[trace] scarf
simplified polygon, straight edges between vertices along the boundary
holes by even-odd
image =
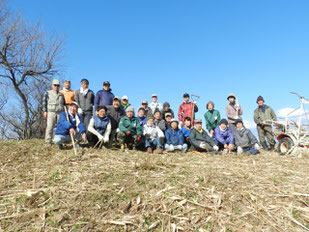
[[[228,129],[227,128],[224,130],[219,126],[220,131],[224,132]]]
[[[67,92],[71,91],[69,90],[71,89],[65,89],[63,86],[63,90]]]
[[[69,110],[68,113],[71,117],[73,122],[77,121],[76,122],[76,127],[78,130],[78,125],[80,124],[80,120],[78,116],[76,114],[73,116],[70,112]]]
[[[200,130],[198,129],[194,126],[194,127],[199,133],[203,133],[203,129],[201,128]]]
[[[86,96],[89,90],[87,87],[87,89],[83,89],[81,86],[80,91],[83,95],[84,96]]]

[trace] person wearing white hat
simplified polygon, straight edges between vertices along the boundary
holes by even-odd
[[[50,146],[52,141],[53,133],[55,127],[59,119],[60,113],[64,111],[64,107],[65,103],[63,94],[59,92],[60,86],[60,81],[56,79],[55,78],[52,82],[52,89],[46,92],[44,96],[43,105],[44,117],[47,121],[47,125],[45,135],[45,141],[48,146]]]
[[[128,96],[123,96],[121,100],[121,107],[125,112],[127,108],[127,107],[131,105],[129,102]]]
[[[169,152],[177,151],[180,152],[186,152],[188,147],[186,143],[184,143],[184,137],[181,129],[179,129],[177,119],[173,118],[175,119],[171,119],[171,127],[165,131],[165,136],[166,140],[165,149]]]
[[[163,107],[161,103],[157,102],[158,99],[157,94],[152,94],[152,101],[149,105],[149,109],[150,108],[152,112],[154,112],[158,110],[161,112],[163,109]]]

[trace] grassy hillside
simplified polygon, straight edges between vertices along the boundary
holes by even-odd
[[[9,142],[0,142],[0,168],[0,231],[121,231],[272,231],[309,231],[309,157],[305,155],[301,158],[290,156],[280,156],[275,153],[264,153],[258,156],[236,155],[237,154],[218,156],[192,153],[180,154],[149,155],[146,153],[129,151],[124,153],[110,150],[79,150],[80,157],[76,159],[72,150],[59,151],[54,148],[45,147],[43,141]]]

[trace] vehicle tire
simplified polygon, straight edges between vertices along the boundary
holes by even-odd
[[[280,139],[279,143],[278,150],[281,155],[285,155],[292,147],[293,145],[294,147],[294,143],[293,140],[289,137],[285,137],[281,139]]]

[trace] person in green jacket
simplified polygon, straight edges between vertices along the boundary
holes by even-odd
[[[126,145],[134,150],[142,143],[142,138],[143,130],[140,124],[140,121],[134,115],[134,108],[133,106],[129,106],[126,110],[126,116],[121,118],[119,124],[119,131],[117,135],[119,141],[121,146],[121,150],[119,151],[123,152],[125,148],[125,144]]]
[[[219,111],[214,109],[214,102],[210,101],[209,101],[206,106],[206,107],[208,110],[204,115],[204,116],[206,123],[206,127],[210,135],[211,138],[214,132],[214,129],[218,126],[221,119],[221,117]]]
[[[194,127],[191,131],[189,137],[191,145],[191,149],[194,150],[201,152],[213,152],[217,153],[219,149],[219,148],[202,127],[202,119],[197,119],[196,118]]]
[[[266,152],[267,150],[268,152],[268,147],[265,138],[266,135],[268,142],[270,146],[270,150],[274,150],[276,141],[275,143],[273,132],[272,129],[272,125],[270,121],[275,121],[277,120],[276,115],[272,108],[264,104],[264,100],[262,96],[259,96],[257,99],[258,108],[254,111],[254,120],[257,125],[257,129],[260,142]]]

